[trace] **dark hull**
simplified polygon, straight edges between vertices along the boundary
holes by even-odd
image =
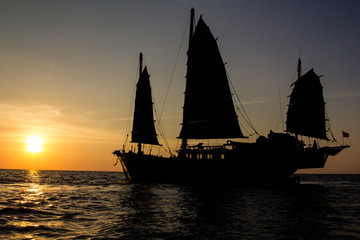
[[[127,176],[131,181],[140,182],[188,183],[202,183],[217,182],[233,184],[253,185],[254,184],[258,185],[284,183],[288,181],[289,177],[299,169],[310,168],[323,168],[329,155],[334,155],[341,151],[344,147],[326,147],[317,149],[305,148],[290,144],[271,144],[267,143],[231,143],[227,145],[216,147],[200,147],[188,149],[179,153],[179,156],[175,157],[167,158],[130,152],[120,154],[119,158],[123,165],[124,171]]]

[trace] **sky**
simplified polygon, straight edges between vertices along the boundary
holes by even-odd
[[[297,61],[301,55],[304,73],[312,68],[322,77],[327,111],[336,140],[352,146],[335,157],[330,157],[324,169],[305,170],[301,173],[360,173],[360,111],[360,83],[359,79],[360,55],[360,2],[355,0],[336,1],[255,0],[86,0],[0,0],[0,169],[90,170],[95,171],[121,171],[119,166],[114,167],[115,157],[111,154],[113,150],[121,148],[130,129],[135,85],[138,75],[138,56],[141,51],[144,55],[144,62],[151,76],[152,94],[169,145],[175,149],[182,119],[183,93],[185,88],[186,56],[190,10],[194,6],[196,19],[202,14],[217,41],[231,81],[258,134],[267,135],[270,130],[282,132],[281,115],[287,112],[280,107],[286,103],[291,83],[295,81]],[[43,151],[36,153],[26,151],[26,139],[34,135],[44,138]],[[342,139],[341,131],[349,132],[350,138]],[[252,134],[251,129],[245,126],[242,131],[246,134]],[[246,125],[239,119],[241,126]]]

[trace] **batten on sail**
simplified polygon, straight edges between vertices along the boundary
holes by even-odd
[[[140,76],[136,88],[135,106],[134,113],[133,125],[132,134],[132,142],[150,144],[155,145],[159,145],[155,128],[154,123],[153,109],[153,105],[151,93],[150,78],[146,66],[142,71],[142,54],[140,54]]]
[[[293,84],[294,86],[290,98],[289,106],[287,114],[286,131],[297,134],[327,140],[326,131],[325,104],[323,94],[323,87],[320,82],[320,78],[312,69],[303,75]]]
[[[142,55],[140,54],[139,80],[137,84],[132,136],[132,142],[138,142],[137,154],[134,154],[133,147],[129,151],[117,150],[113,152],[121,163],[127,181],[146,183],[147,182],[181,184],[209,185],[227,186],[233,184],[247,186],[282,186],[291,187],[293,183],[299,183],[299,179],[292,176],[298,169],[323,168],[329,156],[334,156],[348,146],[319,146],[315,143],[312,147],[303,145],[299,140],[290,134],[270,132],[269,137],[261,136],[254,142],[242,142],[228,141],[224,144],[206,145],[199,143],[195,145],[188,145],[188,139],[236,138],[243,137],[236,114],[223,61],[216,42],[208,27],[200,17],[196,27],[194,23],[194,8],[191,13],[185,98],[184,103],[182,128],[180,134],[182,141],[178,154],[167,157],[143,152],[142,144],[158,144],[154,123],[150,82],[147,70],[142,68]],[[301,59],[298,63],[298,79],[293,85],[287,116],[287,132],[318,138],[327,139],[325,125],[325,106],[320,78],[313,70],[301,75]],[[343,132],[343,137],[349,137],[349,133]]]
[[[200,16],[193,34],[190,29],[190,39],[188,53],[186,84],[182,127],[179,138],[186,139],[204,139],[227,138],[240,138],[244,137],[240,128],[235,110],[223,61],[216,42],[209,28]]]

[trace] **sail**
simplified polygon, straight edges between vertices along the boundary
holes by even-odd
[[[293,84],[294,86],[290,98],[289,106],[287,114],[286,131],[289,132],[306,136],[323,139],[327,140],[326,131],[325,106],[322,87],[319,76],[312,69],[303,75]]]
[[[154,123],[153,110],[153,106],[151,92],[150,80],[148,72],[146,66],[142,72],[141,72],[139,80],[136,87],[135,107],[134,114],[132,134],[132,142],[151,144],[155,145],[159,145],[155,128]]]
[[[194,32],[190,37],[188,53],[186,84],[182,127],[179,138],[186,139],[204,139],[227,138],[239,138],[244,137],[240,129],[231,94],[225,67],[216,42],[209,28],[200,17]]]

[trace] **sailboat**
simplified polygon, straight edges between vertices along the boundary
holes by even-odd
[[[327,134],[325,112],[325,105],[320,77],[312,69],[303,75],[301,73],[301,59],[298,63],[298,78],[292,85],[293,89],[290,98],[285,132],[276,133],[271,131],[267,136],[258,136],[255,142],[234,141],[233,139],[246,138],[240,127],[233,100],[225,67],[216,41],[202,17],[195,24],[194,9],[192,9],[191,14],[186,81],[182,126],[179,136],[182,143],[176,154],[166,157],[143,152],[143,144],[159,145],[154,124],[153,106],[149,75],[146,67],[142,66],[143,57],[140,53],[140,69],[136,92],[132,134],[132,142],[137,143],[137,149],[125,150],[115,150],[113,153],[121,164],[127,180],[137,182],[187,183],[187,184],[217,182],[249,185],[253,184],[284,183],[288,182],[297,170],[309,168],[323,168],[329,155],[333,157],[349,145],[317,147],[319,139],[328,140]],[[194,139],[226,139],[225,143],[214,145],[199,143],[192,146],[188,141]],[[298,136],[305,136],[314,138],[315,143],[311,146],[305,144]]]

